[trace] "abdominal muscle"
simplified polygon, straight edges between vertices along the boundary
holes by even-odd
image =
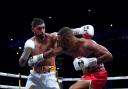
[[[56,67],[55,62],[55,57],[51,57],[39,63],[34,66],[33,65],[33,70],[36,72],[40,72],[42,69],[43,67],[43,70],[47,71],[48,69],[49,71],[49,68],[54,66],[55,67]]]

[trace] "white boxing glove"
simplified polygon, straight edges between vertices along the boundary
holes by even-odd
[[[29,58],[28,63],[29,66],[33,66],[33,65],[38,63],[44,60],[43,55],[44,54],[38,54],[40,55],[36,55]]]
[[[94,27],[91,25],[86,25],[84,26],[81,27],[81,30],[82,28],[81,33],[85,33],[83,35],[84,38],[89,39],[93,37],[94,35]]]
[[[35,47],[34,42],[30,39],[26,41],[24,46],[24,50],[22,54],[20,59],[25,60],[27,60],[29,56],[31,53],[32,49],[36,48]]]
[[[76,71],[85,69],[89,67],[92,67],[97,66],[97,58],[91,58],[81,57],[77,57],[79,58],[75,58],[73,62],[74,67]]]
[[[24,48],[28,48],[33,49],[35,48],[34,42],[30,39],[26,41],[24,47]]]
[[[94,35],[94,27],[91,25],[85,25],[79,28],[72,29],[72,30],[75,36],[76,35],[81,35],[85,38],[92,38]]]

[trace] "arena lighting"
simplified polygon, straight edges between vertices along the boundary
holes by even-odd
[[[91,12],[90,8],[89,10],[88,8],[88,12]]]
[[[22,47],[19,47],[19,49],[22,49]]]
[[[50,19],[53,17],[49,16],[49,20]]]
[[[13,41],[12,37],[10,40]]]
[[[18,55],[19,53],[20,52],[15,53]]]

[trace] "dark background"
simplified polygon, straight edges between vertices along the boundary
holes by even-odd
[[[113,61],[110,62],[105,64],[106,68],[108,71],[109,76],[113,77],[116,76],[127,76],[128,74],[128,51],[127,53],[128,47],[128,7],[127,2],[122,1],[124,0],[118,1],[98,1],[97,3],[97,0],[93,1],[83,1],[77,0],[79,1],[41,1],[43,2],[37,1],[25,2],[21,1],[15,2],[10,1],[6,2],[1,2],[0,17],[0,50],[1,48],[0,55],[0,71],[2,72],[18,74],[19,73],[26,75],[30,74],[29,73],[29,69],[30,69],[27,65],[23,68],[19,67],[18,62],[20,56],[22,52],[25,41],[33,35],[31,31],[31,28],[30,24],[33,18],[38,17],[39,17],[45,20],[47,32],[53,32],[58,31],[61,27],[66,26],[73,27],[71,28],[79,27],[86,24],[90,24],[94,26],[95,30],[95,34],[93,38],[94,40],[108,48],[113,55]],[[59,69],[59,76],[64,77],[79,77],[83,74],[80,72],[76,72],[73,67],[71,57],[63,54],[64,55],[57,56],[57,62],[56,62]],[[127,84],[128,80],[119,80],[117,81],[108,81],[107,87],[128,87],[128,86]],[[18,85],[18,80],[13,78],[0,77],[0,84],[13,85]],[[72,84],[71,82],[69,83],[64,83],[64,87],[68,87]],[[22,85],[24,86],[26,81],[27,80],[22,80]],[[19,49],[20,46],[22,49]],[[11,38],[13,39],[11,42]]]

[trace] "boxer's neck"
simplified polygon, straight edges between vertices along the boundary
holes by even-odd
[[[35,36],[36,39],[40,42],[45,41],[47,38],[46,34],[42,35],[44,36],[38,37],[40,36]]]

